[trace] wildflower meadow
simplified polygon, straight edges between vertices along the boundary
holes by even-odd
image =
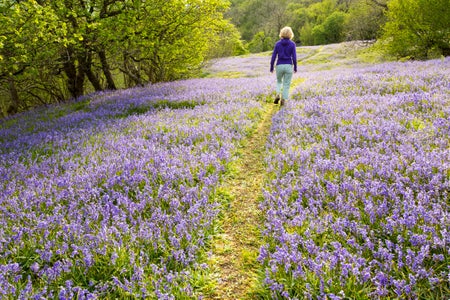
[[[221,213],[227,209],[217,190],[244,141],[253,134],[266,109],[273,102],[275,79],[269,72],[269,55],[221,59],[209,69],[221,67],[208,77],[156,84],[132,89],[91,94],[72,102],[38,109],[0,121],[0,299],[205,299],[209,296],[203,287],[208,284],[208,257]],[[295,76],[290,100],[274,113],[264,158],[266,173],[259,204],[263,221],[260,226],[262,243],[257,259],[259,276],[254,299],[448,299],[450,293],[450,58],[410,62],[363,63],[350,59],[313,62],[299,50],[299,71]]]
[[[269,175],[261,207],[266,217],[264,232],[267,242],[262,248],[259,259],[265,266],[265,282],[274,298],[303,299],[445,299],[449,298],[450,256],[450,92],[449,59],[424,62],[387,63],[355,69],[328,71],[314,74],[295,90],[294,100],[274,117],[272,131],[268,140],[267,170]]]

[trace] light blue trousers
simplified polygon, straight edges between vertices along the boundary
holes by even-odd
[[[293,74],[293,66],[290,64],[281,64],[276,66],[276,75],[277,79],[276,92],[279,95],[282,91],[282,96],[281,98],[286,100],[288,99],[290,86]]]

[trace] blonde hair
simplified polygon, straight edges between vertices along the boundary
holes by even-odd
[[[291,28],[292,27],[285,27],[281,29],[279,36],[281,38],[285,38],[292,39],[294,36],[293,32]]]

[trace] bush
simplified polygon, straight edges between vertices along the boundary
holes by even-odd
[[[415,59],[422,59],[431,58],[442,55],[450,56],[450,26],[450,8],[447,0],[391,0],[388,5],[388,21],[385,25],[381,42],[386,44],[386,49],[389,53],[399,57],[407,57]]]
[[[262,31],[260,32],[259,32],[253,37],[252,41],[248,44],[248,48],[251,53],[257,53],[272,50],[274,43],[275,43],[272,38],[268,36]]]
[[[312,35],[314,40],[314,44],[324,44],[335,43],[340,42],[344,40],[344,33],[345,13],[339,11],[335,11],[329,16],[325,19],[323,23],[317,25],[312,28]]]

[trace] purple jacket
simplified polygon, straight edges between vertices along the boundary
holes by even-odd
[[[275,45],[272,55],[271,61],[270,72],[274,71],[274,65],[276,57],[278,56],[277,65],[282,64],[289,64],[294,65],[294,70],[296,73],[297,69],[296,46],[294,42],[287,38],[283,38],[278,41]]]

